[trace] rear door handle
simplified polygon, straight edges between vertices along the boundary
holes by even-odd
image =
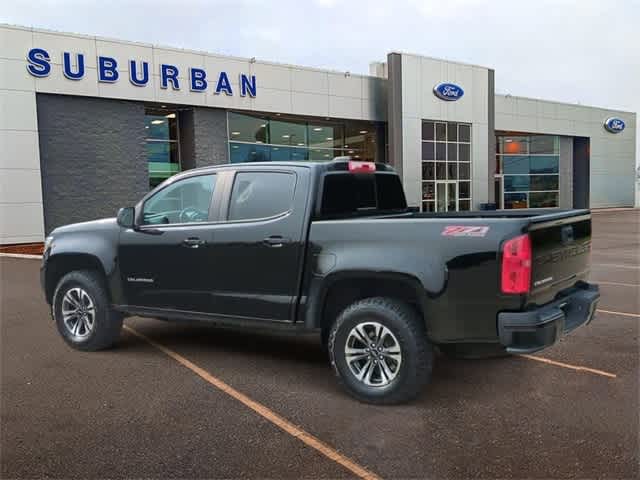
[[[274,248],[281,248],[286,242],[287,244],[289,240],[278,235],[274,235],[268,237],[263,240],[263,244],[264,244],[269,247]]]
[[[185,239],[184,239],[182,243],[182,246],[189,248],[198,248],[201,246],[206,244],[206,241],[201,239],[197,237],[190,237]]]

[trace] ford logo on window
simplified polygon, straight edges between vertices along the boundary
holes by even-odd
[[[434,87],[434,94],[439,98],[446,101],[456,101],[460,99],[464,94],[464,90],[460,86],[450,83],[440,83]]]
[[[625,128],[625,123],[622,119],[614,117],[610,117],[604,122],[604,126],[606,130],[612,133],[618,133],[622,132]]]

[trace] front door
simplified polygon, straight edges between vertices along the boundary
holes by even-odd
[[[457,181],[437,181],[436,184],[436,203],[435,201],[436,212],[458,211],[458,185]]]
[[[213,222],[218,213],[215,208],[218,203],[216,194],[216,174],[207,174],[188,177],[175,181],[152,195],[143,203],[139,228],[123,230],[120,237],[119,254],[122,284],[128,306],[208,312],[212,309],[208,282],[216,265],[212,264],[213,238]]]

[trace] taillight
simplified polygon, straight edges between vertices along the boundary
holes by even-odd
[[[376,169],[375,163],[371,162],[357,161],[348,161],[348,168],[349,172],[354,173],[375,173]]]
[[[501,289],[503,293],[512,294],[520,294],[529,292],[531,284],[531,268],[532,254],[531,243],[529,235],[525,234],[506,241],[503,245],[502,256]]]

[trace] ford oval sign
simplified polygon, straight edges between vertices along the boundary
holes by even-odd
[[[622,119],[614,117],[610,117],[604,122],[604,126],[606,130],[612,133],[618,133],[622,132],[625,128],[625,123]]]
[[[464,90],[460,86],[450,83],[441,83],[436,85],[433,90],[435,95],[439,98],[446,101],[456,101],[460,99],[464,94]]]

